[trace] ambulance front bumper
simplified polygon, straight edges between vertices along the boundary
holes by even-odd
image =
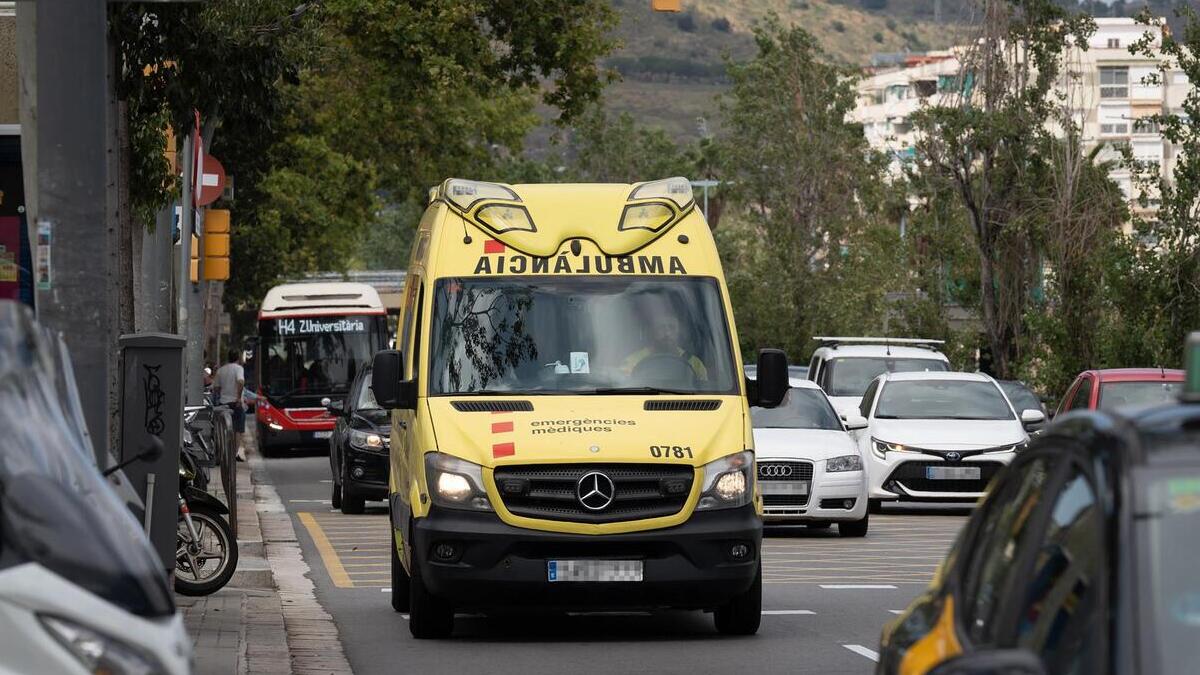
[[[742,508],[695,513],[685,523],[671,528],[612,535],[574,535],[519,528],[503,523],[496,514],[433,508],[429,516],[414,522],[413,544],[423,580],[429,591],[462,609],[551,608],[590,610],[645,609],[712,609],[747,591],[756,577],[761,546],[762,525],[751,505]],[[562,565],[563,561],[641,561],[641,581],[551,581],[551,564]]]

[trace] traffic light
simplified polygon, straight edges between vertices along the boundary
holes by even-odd
[[[654,12],[682,12],[681,0],[651,0],[651,7]]]
[[[191,234],[190,257],[190,269],[189,276],[192,283],[199,283],[199,248],[200,242],[197,235]]]
[[[210,281],[224,281],[230,278],[230,211],[223,209],[208,209],[205,214],[204,221],[204,279]]]

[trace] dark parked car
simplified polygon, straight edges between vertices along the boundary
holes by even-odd
[[[1200,539],[1200,403],[1165,403],[1130,414],[1128,409],[1071,412],[1058,419],[1002,472],[963,530],[929,588],[882,632],[878,675],[907,673],[1144,674],[1195,672],[1200,653],[1196,632],[1200,603],[1195,567]],[[1200,392],[1192,392],[1189,400],[1200,401]]]
[[[386,499],[388,492],[390,429],[390,414],[379,406],[370,387],[371,368],[362,368],[350,387],[348,399],[341,401],[322,401],[338,421],[330,438],[330,461],[333,484],[332,505],[346,514],[363,513],[365,501]]]
[[[1050,417],[1049,413],[1040,397],[1035,393],[1023,382],[1014,380],[996,380],[998,384],[1009,399],[1014,409],[1020,411],[1029,409],[1040,410],[1046,418],[1041,422],[1027,425],[1027,430],[1031,435],[1039,432],[1043,429]]]

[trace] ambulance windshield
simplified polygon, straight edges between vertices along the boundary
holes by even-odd
[[[435,291],[429,390],[430,395],[571,393],[584,394],[658,393],[738,393],[728,328],[717,280],[697,277],[649,278],[573,277],[449,278],[438,280]]]

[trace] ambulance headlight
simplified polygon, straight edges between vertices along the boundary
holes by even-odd
[[[463,211],[469,210],[475,203],[487,199],[511,201],[517,202],[521,201],[514,191],[502,185],[492,183],[459,179],[449,179],[442,185],[442,196]]]
[[[468,510],[493,511],[484,486],[482,468],[478,465],[447,454],[433,452],[425,454],[426,478],[433,503],[442,507]]]
[[[676,214],[668,205],[660,203],[645,203],[643,204],[633,204],[626,206],[617,230],[623,231],[641,229],[657,232],[671,221]]]
[[[666,199],[672,201],[681,209],[691,204],[694,200],[691,184],[688,179],[681,177],[674,177],[666,179],[648,182],[636,187],[629,196],[629,201],[645,199]]]
[[[697,510],[710,510],[739,507],[749,503],[753,494],[754,460],[752,452],[746,451],[726,456],[704,465],[703,491],[697,506]]]
[[[476,213],[475,218],[489,229],[497,233],[503,233],[513,231],[523,231],[534,232],[536,229],[528,212],[524,207],[515,205],[497,205],[485,205]]]

